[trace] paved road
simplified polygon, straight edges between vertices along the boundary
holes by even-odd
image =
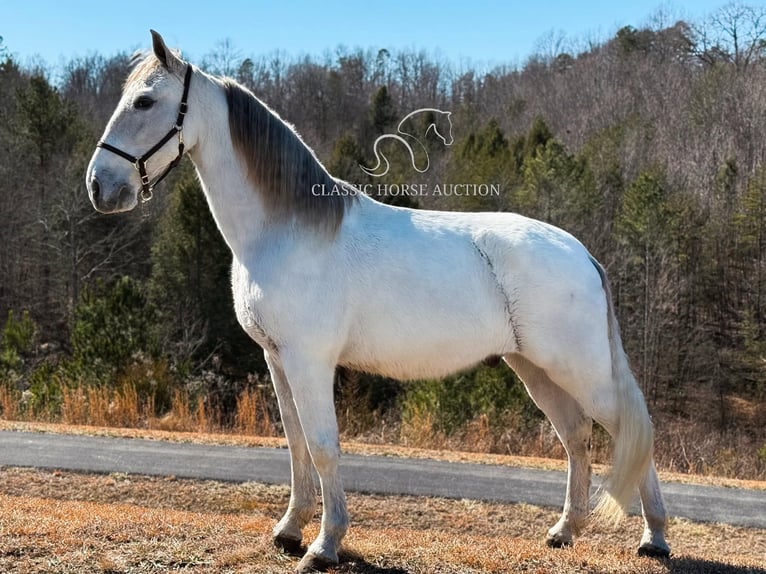
[[[285,449],[216,446],[160,441],[5,431],[0,431],[0,466],[17,466],[105,473],[118,472],[240,482],[251,481],[278,484],[289,484],[289,456]],[[565,473],[501,466],[347,454],[342,457],[341,472],[346,490],[367,493],[424,495],[506,502],[520,502],[549,507],[559,507],[564,503]],[[766,528],[766,491],[666,483],[663,490],[670,515],[699,521],[720,522],[743,526]]]

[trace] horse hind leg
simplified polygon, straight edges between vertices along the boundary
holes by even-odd
[[[665,532],[667,520],[667,516],[654,463],[653,460],[639,488],[644,522],[644,532],[638,550],[640,556],[663,558],[670,556],[670,549],[665,539]]]
[[[590,456],[590,441],[592,429],[592,419],[587,416],[575,399],[552,381],[544,371],[520,355],[510,354],[503,358],[522,380],[530,396],[551,422],[567,453],[568,459],[568,470],[566,496],[561,518],[547,533],[546,545],[553,547],[570,546],[587,519],[590,482],[591,477]]]
[[[612,467],[612,473],[607,480],[613,484],[615,471],[622,470],[618,486],[622,491],[620,498],[624,501],[632,491],[625,484],[635,483],[640,495],[645,526],[638,553],[645,556],[666,557],[671,552],[665,540],[666,514],[651,451],[651,425],[642,394],[628,370],[624,361],[616,375],[624,380],[601,377],[602,384],[590,384],[591,371],[573,372],[557,372],[552,368],[550,379],[563,388],[571,399],[579,404],[582,411],[605,428],[615,441],[615,457]],[[600,513],[598,505],[593,513],[595,517],[613,519],[613,515]],[[644,451],[647,457],[645,466],[642,461]],[[617,459],[622,448],[622,461]],[[640,457],[635,456],[636,452],[641,453]],[[546,371],[541,376],[548,376]]]
[[[644,531],[638,549],[638,555],[659,558],[664,558],[670,556],[670,548],[665,539],[665,532],[667,524],[667,516],[652,454],[648,466],[640,481],[638,486],[644,523]],[[611,436],[615,438],[616,432],[613,415],[600,412],[593,415],[596,421],[603,426]]]

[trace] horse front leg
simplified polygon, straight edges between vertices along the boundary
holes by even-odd
[[[348,519],[345,496],[338,470],[340,453],[338,431],[333,398],[333,385],[335,365],[323,360],[313,360],[295,353],[286,352],[281,355],[283,369],[289,385],[311,459],[320,479],[323,507],[320,533],[310,546],[298,566],[298,573],[312,572],[325,569],[338,563],[338,551],[348,527]]]
[[[288,444],[291,462],[291,489],[289,505],[286,512],[273,530],[273,539],[276,546],[291,554],[299,553],[302,541],[302,530],[313,517],[316,510],[316,489],[312,472],[312,462],[290,388],[278,357],[265,352],[264,354],[276,393],[283,425]]]

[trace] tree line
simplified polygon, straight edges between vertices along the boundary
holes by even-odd
[[[415,175],[403,149],[387,146],[391,172],[373,183],[494,184],[502,193],[483,196],[381,196],[376,199],[407,206],[438,209],[513,211],[548,221],[573,233],[607,267],[628,354],[653,411],[680,421],[704,417],[721,434],[745,428],[747,447],[766,471],[766,212],[766,9],[736,2],[725,5],[701,22],[669,21],[661,15],[645,28],[624,27],[608,39],[574,51],[552,40],[520,66],[501,66],[486,72],[456,67],[415,50],[338,49],[332,56],[292,58],[279,54],[245,57],[225,41],[198,63],[206,70],[235,77],[292,123],[333,175],[359,185],[374,182],[359,166],[374,166],[373,143],[383,133],[394,133],[400,120],[414,109],[435,108],[451,112],[455,142],[448,148],[431,130],[426,136],[430,168]],[[52,373],[66,363],[84,380],[93,363],[104,367],[94,380],[103,385],[140,354],[171,366],[180,383],[203,371],[219,372],[216,400],[231,404],[224,387],[266,371],[258,350],[239,329],[233,315],[229,283],[229,258],[188,162],[148,203],[131,213],[106,217],[93,212],[84,187],[84,169],[118,97],[132,61],[128,53],[109,58],[97,55],[68,61],[53,81],[47,68],[22,65],[0,40],[0,312],[12,340],[23,310],[35,325],[36,346],[17,351],[7,342],[0,366],[6,384],[28,390],[36,368]],[[371,413],[395,408],[404,390],[393,382],[357,376],[338,388],[339,397],[363,403]],[[467,378],[481,391],[453,406],[459,420],[473,420],[498,389],[518,385],[511,376],[488,375],[485,369],[449,380],[453,390]],[[449,401],[429,381],[396,416]],[[421,135],[434,117],[417,119]]]

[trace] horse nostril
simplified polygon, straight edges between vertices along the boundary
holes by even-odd
[[[98,200],[98,199],[100,195],[100,185],[97,178],[93,177],[91,181],[91,192],[92,198],[94,201]]]
[[[118,204],[122,204],[126,205],[130,203],[131,195],[132,195],[132,191],[130,187],[126,185],[122,185],[119,190],[117,195],[118,199]]]

